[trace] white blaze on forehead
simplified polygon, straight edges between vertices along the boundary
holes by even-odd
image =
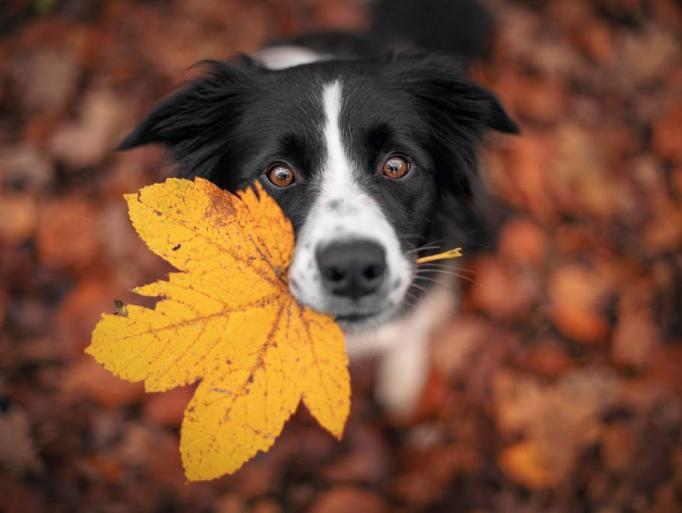
[[[359,175],[365,170],[356,170],[349,157],[343,142],[343,137],[340,120],[343,103],[341,82],[335,81],[324,87],[322,97],[325,116],[324,139],[326,154],[325,162],[321,171],[319,195],[314,204],[313,209],[317,214],[311,222],[312,226],[317,228],[325,243],[330,239],[369,238],[383,244],[387,251],[394,249],[399,251],[399,245],[395,232],[378,203],[365,191],[360,182]],[[319,229],[320,225],[329,225],[335,229],[333,234],[325,233]]]
[[[348,161],[341,139],[341,128],[340,124],[342,99],[341,94],[341,84],[338,80],[330,85],[325,86],[322,92],[322,104],[324,108],[325,119],[324,136],[327,153],[327,158],[323,172],[322,178],[324,185],[331,184],[331,182],[348,182],[352,171],[351,165]]]
[[[292,288],[292,292],[300,301],[317,309],[337,314],[354,313],[344,299],[328,295],[322,286],[315,258],[315,250],[335,241],[362,239],[371,240],[382,246],[386,253],[387,276],[377,296],[366,300],[374,302],[372,306],[379,310],[387,309],[388,315],[400,303],[409,284],[411,268],[401,251],[400,243],[392,226],[388,221],[379,204],[363,188],[358,179],[359,170],[355,170],[344,145],[340,122],[343,103],[342,84],[338,80],[324,86],[321,99],[325,117],[323,132],[326,157],[319,174],[319,185],[317,197],[313,203],[299,234],[290,274],[297,286]]]
[[[343,146],[340,125],[340,116],[342,104],[342,91],[340,81],[335,81],[323,89],[323,104],[326,120],[324,131],[325,143],[327,156],[322,176],[322,196],[336,196],[340,198],[349,192],[347,189],[353,187],[353,170]]]

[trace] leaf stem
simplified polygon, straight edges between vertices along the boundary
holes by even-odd
[[[457,247],[444,252],[439,253],[432,255],[421,257],[416,260],[416,264],[422,264],[436,261],[452,259],[457,258],[462,256],[461,247]]]

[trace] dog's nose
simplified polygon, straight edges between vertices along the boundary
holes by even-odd
[[[382,246],[369,240],[350,240],[341,242],[334,242],[317,250],[316,257],[323,284],[328,291],[335,295],[349,297],[356,299],[374,292],[379,288],[384,279],[386,267],[385,251]]]

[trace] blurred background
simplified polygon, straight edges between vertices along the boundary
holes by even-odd
[[[371,399],[372,363],[353,368],[353,411],[342,443],[335,442],[304,411],[296,415],[269,453],[257,457],[233,476],[191,486],[185,482],[178,452],[178,426],[192,388],[144,395],[142,386],[119,381],[82,353],[100,313],[114,310],[113,299],[134,300],[127,290],[168,270],[137,238],[128,221],[122,196],[166,175],[160,151],[152,148],[117,155],[112,149],[152,103],[188,76],[188,68],[198,60],[255,51],[269,40],[321,28],[364,30],[370,22],[365,1],[351,0],[0,0],[0,513],[64,512],[369,513],[397,512],[532,513],[538,512],[671,513],[682,512],[682,3],[675,0],[493,0],[487,3],[497,26],[494,39],[470,68],[474,77],[496,91],[523,129],[522,137],[493,138],[481,156],[484,177],[492,194],[496,241],[461,263],[468,272],[461,313],[446,320],[433,337],[433,369],[418,411],[406,418],[387,418]]]

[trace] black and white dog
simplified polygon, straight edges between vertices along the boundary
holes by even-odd
[[[489,129],[510,133],[518,130],[492,93],[467,78],[454,58],[426,52],[385,52],[369,37],[323,34],[269,47],[253,57],[227,62],[207,62],[205,74],[160,103],[121,144],[122,150],[149,143],[164,144],[187,176],[204,176],[231,192],[259,179],[291,219],[297,236],[293,261],[289,273],[289,290],[302,303],[335,316],[348,335],[347,348],[351,358],[378,353],[380,357],[377,396],[391,411],[408,412],[418,398],[428,372],[428,334],[441,310],[453,308],[454,294],[431,283],[441,274],[426,275],[415,271],[418,250],[436,242],[443,249],[462,244],[459,233],[469,231],[476,214],[472,199],[477,145]],[[454,2],[386,2],[382,3],[387,19],[405,4],[434,9],[445,6],[443,12],[431,13],[451,31],[465,23],[446,8]],[[410,17],[403,16],[398,21],[409,27]],[[416,27],[427,34],[431,27]]]

